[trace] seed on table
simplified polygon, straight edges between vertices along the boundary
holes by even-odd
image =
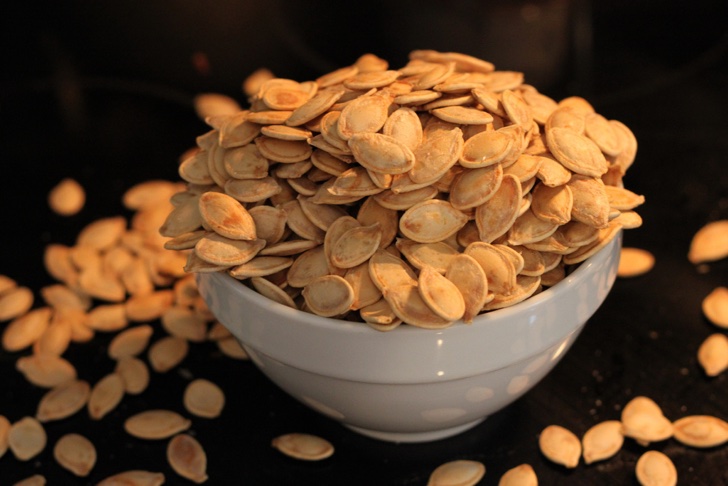
[[[447,486],[451,485],[464,486],[472,486],[478,483],[482,479],[485,474],[486,470],[485,466],[479,461],[467,460],[456,460],[440,464],[430,475],[428,481],[427,486]]]
[[[130,356],[118,359],[114,372],[120,376],[124,385],[124,392],[133,395],[137,395],[146,390],[149,384],[150,378],[149,370],[145,362],[136,357]]]
[[[314,461],[321,460],[330,457],[334,452],[334,446],[328,441],[320,437],[314,435],[303,433],[289,433],[277,437],[273,439],[271,445],[284,454],[290,457],[303,460]]]
[[[122,358],[135,356],[141,353],[148,345],[153,332],[153,327],[147,324],[142,324],[125,330],[116,335],[109,344],[107,352],[110,358],[114,360],[118,360]]]
[[[131,470],[118,473],[101,480],[96,486],[162,486],[165,482],[165,477],[163,473],[152,472],[141,470]]]
[[[607,459],[615,455],[621,448],[623,444],[624,438],[622,431],[622,423],[617,420],[607,420],[594,425],[585,433],[582,439],[583,456],[585,464],[590,464],[594,462]]]
[[[19,481],[13,484],[13,486],[46,486],[46,479],[43,475],[39,474],[35,474]]]
[[[707,319],[713,324],[724,329],[728,329],[728,287],[717,287],[706,296],[702,302],[702,310]]]
[[[225,404],[225,396],[223,391],[217,384],[205,379],[200,378],[192,381],[186,386],[183,396],[183,403],[187,411],[197,416],[207,418],[215,418],[220,415]]]
[[[18,358],[16,362],[16,369],[21,372],[27,381],[37,386],[45,388],[52,388],[68,381],[76,378],[77,374],[75,367],[68,361],[62,357],[49,354],[33,354]]]
[[[237,339],[230,335],[230,336],[217,339],[215,341],[220,351],[226,356],[230,358],[245,361],[249,360],[249,356],[243,347],[242,347]]]
[[[30,346],[38,340],[44,333],[49,325],[54,310],[47,306],[34,309],[13,319],[5,328],[2,335],[2,346],[6,351],[13,352],[22,350]]]
[[[157,372],[164,373],[169,371],[183,361],[187,355],[189,350],[189,345],[187,340],[173,336],[165,336],[154,342],[150,347],[148,351],[148,358],[152,369]]]
[[[71,416],[83,408],[86,404],[90,395],[90,386],[88,382],[84,380],[72,380],[53,388],[42,397],[37,407],[36,418],[41,422],[45,422],[62,419]]]
[[[193,437],[187,434],[180,434],[175,436],[169,441],[166,454],[168,462],[174,471],[181,476],[191,481],[200,484],[208,480],[207,469],[207,459],[206,454],[201,444]]]
[[[675,486],[677,483],[677,471],[673,463],[668,456],[656,450],[651,450],[646,452],[638,459],[635,472],[638,480],[642,486]]]
[[[728,441],[728,423],[716,417],[707,415],[691,415],[677,420],[673,423],[674,429],[674,438],[678,441],[686,445],[699,448],[703,448],[716,447],[720,446]]]
[[[42,452],[46,445],[47,441],[47,435],[41,423],[36,419],[32,417],[26,416],[15,422],[10,427],[8,437],[8,446],[16,458],[21,461],[26,461],[36,456]]]
[[[74,433],[68,433],[61,437],[56,443],[53,450],[53,454],[55,459],[61,466],[79,477],[86,477],[96,464],[97,456],[96,448],[90,440],[80,434]]]
[[[7,451],[9,446],[8,441],[9,437],[9,433],[11,425],[10,421],[4,416],[0,414],[0,459]]]
[[[646,445],[651,442],[656,442],[668,439],[672,436],[673,430],[672,422],[664,416],[660,407],[654,401],[647,397],[641,396],[637,396],[627,403],[621,413],[622,432],[624,436],[634,438],[640,445]]]
[[[95,420],[100,420],[117,406],[123,398],[125,390],[122,378],[118,373],[109,373],[98,381],[91,390],[87,405],[89,416]]]
[[[699,229],[694,235],[691,241],[688,254],[688,260],[694,264],[709,262],[718,260],[728,256],[728,219],[710,222]]]
[[[707,376],[713,377],[722,374],[728,367],[728,338],[725,334],[715,333],[706,338],[699,347],[697,354],[697,358],[699,363],[704,370]]]
[[[654,267],[655,261],[654,255],[650,252],[644,249],[628,247],[623,247],[620,252],[620,259],[617,274],[620,277],[624,278],[640,276],[648,272]]]
[[[163,439],[171,437],[178,433],[188,429],[191,425],[191,421],[174,411],[161,409],[154,409],[137,413],[126,419],[124,423],[124,428],[126,432],[135,437],[148,440]]]
[[[539,439],[539,447],[544,456],[556,464],[560,464],[568,468],[574,468],[578,465],[580,457],[582,453],[581,443],[576,435],[568,429],[558,425],[549,425],[541,433]]]
[[[522,464],[509,470],[503,475],[499,481],[498,486],[538,486],[538,481],[537,476],[533,468],[528,464]]]
[[[51,189],[48,195],[48,203],[50,208],[56,213],[63,216],[71,216],[77,214],[84,206],[86,199],[85,189],[75,180],[71,178],[64,178],[56,185]]]

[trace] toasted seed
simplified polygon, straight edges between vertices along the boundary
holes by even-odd
[[[626,404],[621,414],[622,432],[626,437],[630,437],[643,444],[665,440],[671,437],[673,433],[673,427],[671,422],[663,414],[659,406],[653,400],[639,395]]]
[[[620,258],[617,276],[625,278],[639,276],[648,272],[654,267],[655,259],[651,252],[643,249],[630,247],[623,247],[620,251]]]
[[[568,468],[574,468],[578,465],[581,454],[582,454],[581,443],[578,438],[574,433],[563,427],[558,425],[549,425],[541,433],[539,437],[539,447],[544,456],[554,463],[563,465]]]
[[[415,162],[415,155],[405,143],[394,137],[379,133],[367,133],[355,133],[348,139],[348,144],[356,160],[364,167],[375,172],[387,174],[401,174],[411,170]]]
[[[331,456],[334,452],[334,447],[330,442],[320,437],[314,435],[302,433],[289,433],[277,437],[272,440],[271,446],[288,456],[297,459],[311,461],[323,460]]]
[[[382,296],[378,288],[373,282],[369,273],[369,267],[368,260],[355,267],[348,269],[344,275],[345,280],[349,283],[352,288],[354,295],[354,299],[351,305],[351,310],[357,310],[379,301]]]
[[[644,203],[645,197],[637,194],[625,188],[606,185],[605,188],[609,203],[611,208],[620,210],[621,211],[631,210]]]
[[[161,409],[153,409],[137,413],[127,418],[124,423],[124,430],[131,435],[138,438],[152,440],[169,438],[187,429],[191,426],[191,421],[174,411]]]
[[[417,282],[417,276],[410,266],[400,258],[384,250],[379,249],[373,254],[369,261],[369,270],[370,276],[375,285],[381,290],[387,287],[398,287],[404,285],[408,285],[415,286]]]
[[[599,177],[607,172],[608,164],[604,156],[598,146],[588,138],[578,134],[568,129],[556,127],[546,131],[546,141],[549,149],[556,159],[572,172],[586,176],[595,177]]]
[[[232,179],[225,182],[224,186],[224,190],[226,194],[232,197],[236,200],[243,203],[251,203],[263,201],[281,192],[282,188],[273,177],[267,177],[260,179]]]
[[[53,312],[50,307],[40,307],[32,310],[16,318],[7,325],[3,331],[2,338],[2,343],[3,347],[6,351],[13,352],[22,350],[30,346],[43,336],[49,326]]]
[[[336,267],[344,269],[352,268],[368,260],[379,247],[382,235],[381,226],[377,221],[371,225],[354,227],[346,231],[338,237],[331,247],[329,258],[331,263]]]
[[[449,200],[452,205],[457,209],[463,210],[476,207],[482,205],[495,195],[501,184],[504,173],[501,164],[468,170],[456,175],[451,185]]]
[[[466,247],[464,254],[469,256],[476,260],[483,270],[486,276],[488,283],[488,290],[493,293],[506,295],[511,293],[516,287],[516,272],[512,261],[507,255],[500,251],[491,244],[483,242],[474,242]]]
[[[344,313],[349,310],[354,300],[354,292],[350,284],[344,278],[337,275],[326,275],[317,278],[304,287],[302,294],[309,309],[316,314],[323,317],[333,317]]]
[[[206,150],[199,150],[190,154],[182,161],[178,168],[178,173],[181,179],[189,183],[202,185],[211,184],[214,182],[210,174],[208,167],[209,152]]]
[[[719,260],[728,256],[728,220],[718,220],[709,223],[700,228],[695,234],[691,241],[688,256],[689,261],[694,264]]]
[[[674,465],[668,456],[656,450],[650,450],[641,455],[637,462],[635,472],[637,478],[641,485],[646,486],[673,486],[677,484],[677,471]]]
[[[127,308],[131,299],[125,304],[109,304],[99,305],[90,310],[85,319],[85,325],[91,329],[96,331],[111,332],[123,329],[128,326],[129,321]]]
[[[453,322],[445,319],[434,313],[422,298],[416,285],[405,284],[397,286],[388,286],[381,289],[384,299],[386,299],[395,315],[404,322],[413,326],[431,329],[437,329],[449,327]]]
[[[17,482],[13,483],[13,486],[45,486],[47,481],[43,475],[39,474],[35,474],[21,480]]]
[[[124,388],[124,392],[129,394],[136,395],[142,393],[148,386],[150,379],[149,371],[145,362],[138,358],[131,356],[127,356],[119,359],[113,372],[120,376],[122,380]]]
[[[583,135],[585,131],[585,114],[571,106],[565,106],[560,104],[551,114],[546,121],[545,127],[545,131],[549,131],[555,128],[561,128],[570,130],[576,134]]]
[[[79,246],[93,248],[99,250],[105,250],[110,248],[117,244],[126,229],[127,223],[125,218],[121,216],[107,217],[96,220],[84,227],[79,233],[76,238],[76,245]]]
[[[53,454],[56,461],[65,469],[80,477],[86,477],[96,464],[97,456],[96,449],[92,442],[82,435],[74,433],[69,433],[62,436],[56,443],[53,450]]]
[[[728,329],[728,287],[716,287],[702,300],[702,310],[707,319],[713,324],[722,328]]]
[[[17,460],[24,461],[31,459],[41,453],[45,447],[47,442],[47,438],[46,433],[41,423],[36,419],[32,417],[26,416],[11,424],[8,433],[8,446],[11,451]]]
[[[481,242],[491,242],[506,233],[511,227],[518,216],[522,198],[521,185],[517,178],[511,175],[504,175],[499,187],[493,195],[485,202],[476,208],[475,219]]]
[[[293,264],[294,260],[290,257],[260,256],[254,258],[248,262],[231,268],[228,273],[233,277],[242,280],[252,277],[260,277],[274,274],[289,267]]]
[[[183,403],[187,411],[195,416],[207,418],[215,418],[220,416],[225,404],[225,396],[223,391],[217,384],[205,379],[199,378],[192,381],[186,386],[183,396]]]
[[[506,471],[499,481],[498,486],[538,486],[538,480],[534,469],[528,464],[522,464]]]
[[[11,424],[7,417],[0,415],[0,459],[7,451],[9,446],[8,441]]]
[[[85,192],[82,186],[75,180],[71,178],[64,178],[50,190],[48,197],[48,202],[51,209],[56,213],[63,216],[70,216],[78,213],[84,206],[86,198]]]
[[[116,408],[123,398],[125,390],[124,382],[121,375],[112,372],[103,377],[92,387],[87,406],[90,417],[95,420],[99,420]]]
[[[131,297],[124,303],[124,310],[127,317],[130,321],[137,322],[145,322],[152,321],[161,317],[164,312],[171,306],[174,300],[174,291],[167,289],[162,289],[149,294],[140,295]]]
[[[489,311],[514,305],[524,300],[533,295],[539,290],[541,283],[541,276],[535,276],[517,275],[513,290],[508,294],[498,294],[500,293],[491,294],[492,298],[485,304],[483,310]]]
[[[195,96],[193,100],[194,109],[199,118],[203,120],[209,117],[224,115],[232,115],[241,111],[239,104],[235,100],[228,96],[216,93],[200,93]]]
[[[405,257],[409,263],[417,269],[422,269],[425,265],[430,266],[436,270],[441,274],[444,274],[452,258],[459,254],[457,250],[444,242],[426,243],[419,243],[403,238],[399,238],[396,243],[396,247]]]
[[[482,479],[485,474],[486,470],[485,466],[479,461],[467,460],[457,460],[448,462],[442,464],[432,471],[428,479],[427,486],[446,486],[450,485],[465,486],[472,486],[478,483]]]
[[[456,285],[463,297],[465,305],[464,313],[462,318],[464,322],[468,323],[472,322],[473,318],[481,311],[488,298],[488,281],[486,275],[481,266],[473,257],[466,254],[459,254],[450,259],[444,276]]]
[[[607,420],[594,425],[585,433],[582,439],[583,455],[585,464],[589,464],[599,461],[607,459],[615,455],[621,449],[624,439],[621,422],[616,420]]]
[[[475,168],[491,166],[500,162],[510,153],[512,147],[515,142],[513,137],[506,132],[498,131],[486,131],[471,137],[465,142],[462,148],[462,153],[459,158],[460,164],[464,167],[473,169]]]
[[[571,189],[573,198],[572,214],[572,219],[599,228],[605,228],[609,222],[609,217],[610,209],[605,187],[601,179],[582,176],[576,173],[566,185]]]
[[[39,403],[36,414],[36,418],[41,422],[45,422],[62,419],[71,416],[83,408],[86,404],[90,395],[90,387],[89,383],[83,380],[71,380],[53,388],[44,394]]]
[[[279,286],[267,279],[260,277],[251,277],[250,282],[256,291],[267,298],[282,305],[297,309],[297,305],[289,294]]]
[[[199,208],[200,214],[204,222],[214,231],[220,235],[231,239],[240,240],[256,240],[255,225],[253,219],[241,203],[232,197],[225,194],[214,192],[205,192],[199,199]]]
[[[693,447],[700,448],[707,448],[720,446],[728,441],[728,423],[716,417],[707,415],[693,415],[684,417],[673,422],[674,430],[674,438],[683,444]]]
[[[454,321],[460,319],[465,314],[465,301],[457,285],[452,282],[431,266],[426,265],[421,268],[418,280],[418,288],[421,298],[430,309],[441,318],[450,321]]]
[[[164,373],[170,370],[182,362],[187,355],[189,350],[189,345],[186,340],[175,336],[165,336],[154,342],[150,347],[148,353],[148,359],[153,370],[160,373]]]
[[[40,387],[47,388],[52,388],[71,380],[75,379],[77,375],[75,367],[69,362],[61,357],[50,354],[35,354],[21,357],[16,362],[16,369],[22,373],[27,381]]]
[[[141,353],[148,345],[153,332],[152,326],[146,324],[142,324],[125,330],[115,336],[109,344],[107,353],[111,359],[118,360],[125,357],[135,356]]]
[[[594,242],[580,247],[575,251],[565,255],[563,259],[564,263],[570,265],[582,262],[602,249],[618,235],[621,229],[620,225],[613,222],[605,228],[599,230],[599,236]]]
[[[425,183],[433,183],[442,177],[449,169],[455,165],[463,149],[464,142],[462,132],[458,127],[454,129],[439,132],[430,136],[413,151],[415,162],[408,174],[414,183],[418,184]]]
[[[557,223],[539,218],[534,212],[531,207],[522,214],[516,218],[512,226],[507,233],[508,243],[515,246],[538,242],[543,240],[554,234],[558,230],[559,226]]]
[[[238,341],[233,337],[228,337],[214,340],[219,350],[227,357],[237,360],[246,361],[250,359],[248,354]],[[295,308],[295,303],[291,303],[291,307]]]
[[[421,243],[430,243],[444,240],[462,228],[468,220],[467,216],[455,208],[447,201],[433,199],[418,203],[404,212],[400,219],[400,231],[408,238]]]
[[[705,372],[707,376],[717,376],[724,372],[728,367],[728,338],[725,334],[715,333],[707,337],[699,347],[697,354],[698,361]]]
[[[382,129],[382,133],[400,141],[412,151],[422,142],[423,136],[423,129],[416,112],[411,108],[403,106],[394,111],[388,118]]]
[[[97,486],[161,486],[165,481],[165,477],[163,473],[159,473],[140,470],[131,470],[118,473],[111,476],[107,477],[98,483]]]
[[[16,286],[0,294],[0,322],[17,318],[27,313],[32,307],[34,300],[34,294],[28,287],[22,286]]]
[[[180,434],[173,437],[168,444],[166,453],[168,462],[174,471],[182,477],[199,484],[207,481],[207,459],[206,454],[200,443],[194,438],[187,434]]]

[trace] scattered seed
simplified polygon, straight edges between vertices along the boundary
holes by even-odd
[[[24,417],[11,425],[8,434],[8,446],[16,458],[21,461],[27,461],[35,457],[42,452],[46,445],[47,441],[46,433],[41,423],[36,419],[32,417]]]
[[[159,473],[140,470],[131,470],[115,474],[100,481],[96,486],[161,486],[165,481],[165,477],[163,473]]]
[[[90,394],[87,405],[90,417],[95,420],[99,420],[115,408],[121,401],[124,395],[124,383],[121,376],[115,373],[110,373],[99,380],[93,387]]]
[[[574,433],[563,427],[558,425],[549,425],[541,433],[539,437],[539,446],[542,453],[551,461],[569,468],[574,468],[578,465],[580,457],[582,453],[581,443],[578,438]]]
[[[485,466],[479,461],[467,460],[455,460],[440,465],[430,474],[427,485],[430,486],[445,486],[449,485],[466,486],[472,486],[478,483],[482,479],[485,474],[486,470]]]
[[[96,448],[90,440],[79,434],[73,433],[69,433],[62,436],[56,443],[53,450],[53,454],[55,459],[61,466],[79,477],[86,477],[96,464],[97,456]]]
[[[17,482],[12,485],[15,486],[46,486],[46,479],[43,475],[39,474],[35,474]]]
[[[673,423],[674,429],[674,438],[680,442],[691,447],[702,448],[716,447],[720,446],[728,441],[728,423],[725,421],[713,416],[703,415],[695,415],[691,416],[687,416],[677,420]]]
[[[728,367],[728,338],[725,334],[715,333],[707,337],[699,347],[697,354],[698,362],[704,370],[706,374],[711,377],[717,376],[724,372]]]
[[[498,486],[538,486],[538,481],[537,476],[533,468],[528,464],[522,464],[509,470],[503,475],[499,481]]]
[[[48,197],[48,202],[51,209],[56,213],[63,216],[71,216],[77,214],[84,206],[86,199],[85,191],[81,185],[75,180],[70,178],[64,178],[55,186],[50,191]]]
[[[36,414],[36,418],[41,422],[45,422],[62,419],[71,416],[83,408],[86,404],[90,395],[90,387],[89,383],[83,380],[72,380],[53,388],[44,395],[40,400]]]
[[[710,322],[719,327],[726,329],[728,329],[728,287],[717,287],[706,296],[702,302],[702,309],[704,314]]]
[[[207,418],[215,418],[220,415],[225,404],[225,396],[223,390],[216,384],[208,380],[199,378],[192,381],[186,386],[183,396],[183,402],[187,411],[196,416]]]
[[[597,424],[591,427],[584,435],[582,439],[583,456],[585,464],[589,464],[599,461],[607,459],[615,455],[621,449],[624,439],[621,422],[616,420],[608,420]]]
[[[627,247],[623,247],[620,252],[620,258],[617,276],[625,278],[640,276],[650,271],[653,267],[655,263],[655,257],[648,251],[643,249]]]
[[[138,358],[131,356],[127,356],[119,359],[115,368],[114,373],[118,374],[122,379],[124,386],[124,392],[133,395],[137,395],[146,390],[149,384],[150,378],[149,370],[145,362]]]
[[[638,480],[642,486],[673,486],[677,484],[677,471],[670,458],[661,452],[654,450],[650,450],[641,455],[637,462],[635,471]]]
[[[148,440],[163,439],[171,437],[178,433],[188,429],[191,425],[191,421],[177,413],[169,410],[154,409],[137,413],[126,419],[124,423],[124,428],[126,432],[135,437]]]
[[[311,461],[315,461],[325,459],[331,456],[334,452],[334,447],[330,442],[320,437],[314,435],[302,433],[289,433],[277,437],[272,440],[272,446],[287,456],[297,459]]]
[[[167,460],[174,471],[182,477],[199,484],[205,482],[208,478],[206,470],[207,468],[207,459],[206,454],[200,443],[194,438],[187,434],[180,434],[173,437],[169,442],[167,448]]]
[[[148,352],[148,359],[153,370],[160,373],[164,373],[170,370],[182,362],[187,355],[189,350],[189,343],[184,339],[173,336],[166,336],[158,340],[151,345]]]
[[[718,220],[707,224],[698,230],[691,241],[687,259],[694,264],[719,260],[728,256],[728,220]]]

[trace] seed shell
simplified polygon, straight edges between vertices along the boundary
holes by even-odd
[[[208,480],[207,471],[207,456],[201,444],[193,437],[187,434],[180,434],[175,436],[169,441],[166,452],[168,462],[172,468],[178,475],[195,483],[200,484]]]
[[[92,442],[82,435],[74,433],[69,433],[62,436],[56,443],[53,450],[54,459],[65,469],[80,477],[87,477],[96,464],[97,456],[96,449]]]
[[[694,235],[691,241],[687,259],[694,264],[719,260],[728,256],[728,220],[718,220],[709,223],[700,228]]]
[[[648,272],[654,267],[655,259],[651,252],[643,249],[630,247],[623,247],[620,251],[620,259],[617,274],[620,277],[626,278],[639,276]]]
[[[112,475],[100,481],[96,486],[161,486],[165,481],[165,477],[163,473],[152,472],[141,470],[129,470]]]
[[[174,411],[161,409],[153,409],[137,413],[126,419],[124,423],[124,430],[132,436],[142,439],[153,440],[169,438],[187,429],[191,426],[191,421]]]
[[[123,398],[125,391],[125,387],[122,377],[116,373],[109,373],[98,381],[91,390],[87,405],[89,416],[95,420],[99,420],[116,408]]]
[[[11,424],[8,434],[8,447],[18,461],[27,461],[35,457],[42,452],[46,445],[47,441],[47,435],[41,423],[35,418],[26,416]]]
[[[702,300],[702,310],[707,319],[713,324],[721,328],[728,329],[728,287],[716,287]]]
[[[39,403],[36,414],[36,418],[41,422],[45,422],[62,419],[71,416],[83,408],[86,404],[89,398],[91,388],[88,382],[81,380],[72,380],[57,386],[44,394]]]
[[[428,481],[427,486],[473,486],[479,482],[485,474],[486,470],[485,466],[479,461],[467,460],[456,460],[439,465],[430,475]]]
[[[661,452],[656,450],[650,450],[641,455],[637,462],[635,471],[637,479],[642,486],[676,486],[678,477],[676,468],[668,456]]]
[[[677,420],[673,423],[674,429],[674,438],[681,443],[692,447],[701,448],[707,448],[720,446],[728,441],[728,423],[725,421],[713,416],[703,415],[691,415]]]
[[[719,375],[728,369],[728,338],[725,334],[715,333],[707,337],[698,348],[697,357],[699,363],[707,376],[714,377]]]
[[[585,464],[589,464],[599,461],[607,459],[615,455],[621,449],[624,439],[621,422],[616,420],[607,420],[594,425],[585,433],[582,439],[583,455]]]
[[[499,480],[498,486],[538,486],[538,480],[533,467],[528,464],[522,464],[520,465],[508,470]]]
[[[220,415],[225,404],[225,396],[223,391],[217,384],[205,379],[199,378],[190,382],[186,387],[183,396],[183,402],[187,411],[196,416],[207,418],[215,418]]]
[[[289,433],[273,438],[271,446],[288,456],[297,459],[311,461],[316,461],[325,459],[331,456],[334,452],[334,446],[328,441],[320,437],[314,435],[303,433]]]
[[[549,425],[541,433],[539,437],[539,447],[544,456],[554,463],[563,465],[568,468],[574,468],[578,465],[580,457],[582,453],[581,443],[577,436],[569,430],[559,425]]]

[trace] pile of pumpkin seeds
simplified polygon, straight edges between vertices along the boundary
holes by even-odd
[[[518,303],[563,279],[567,266],[580,263],[601,249],[622,230],[641,226],[641,218],[634,210],[645,198],[624,188],[624,176],[636,157],[637,141],[625,124],[603,117],[582,97],[570,97],[557,102],[525,83],[521,72],[497,71],[491,63],[460,53],[420,50],[411,52],[408,64],[392,70],[387,61],[371,54],[362,55],[355,63],[307,82],[274,77],[270,71],[261,71],[243,84],[250,106],[244,109],[233,99],[217,94],[199,95],[195,108],[210,128],[185,155],[178,169],[187,189],[173,198],[174,208],[160,229],[171,249],[189,251],[186,272],[225,272],[277,302],[322,316],[362,321],[381,331],[391,330],[402,323],[425,328],[444,328],[459,320],[470,322],[479,314]]]

